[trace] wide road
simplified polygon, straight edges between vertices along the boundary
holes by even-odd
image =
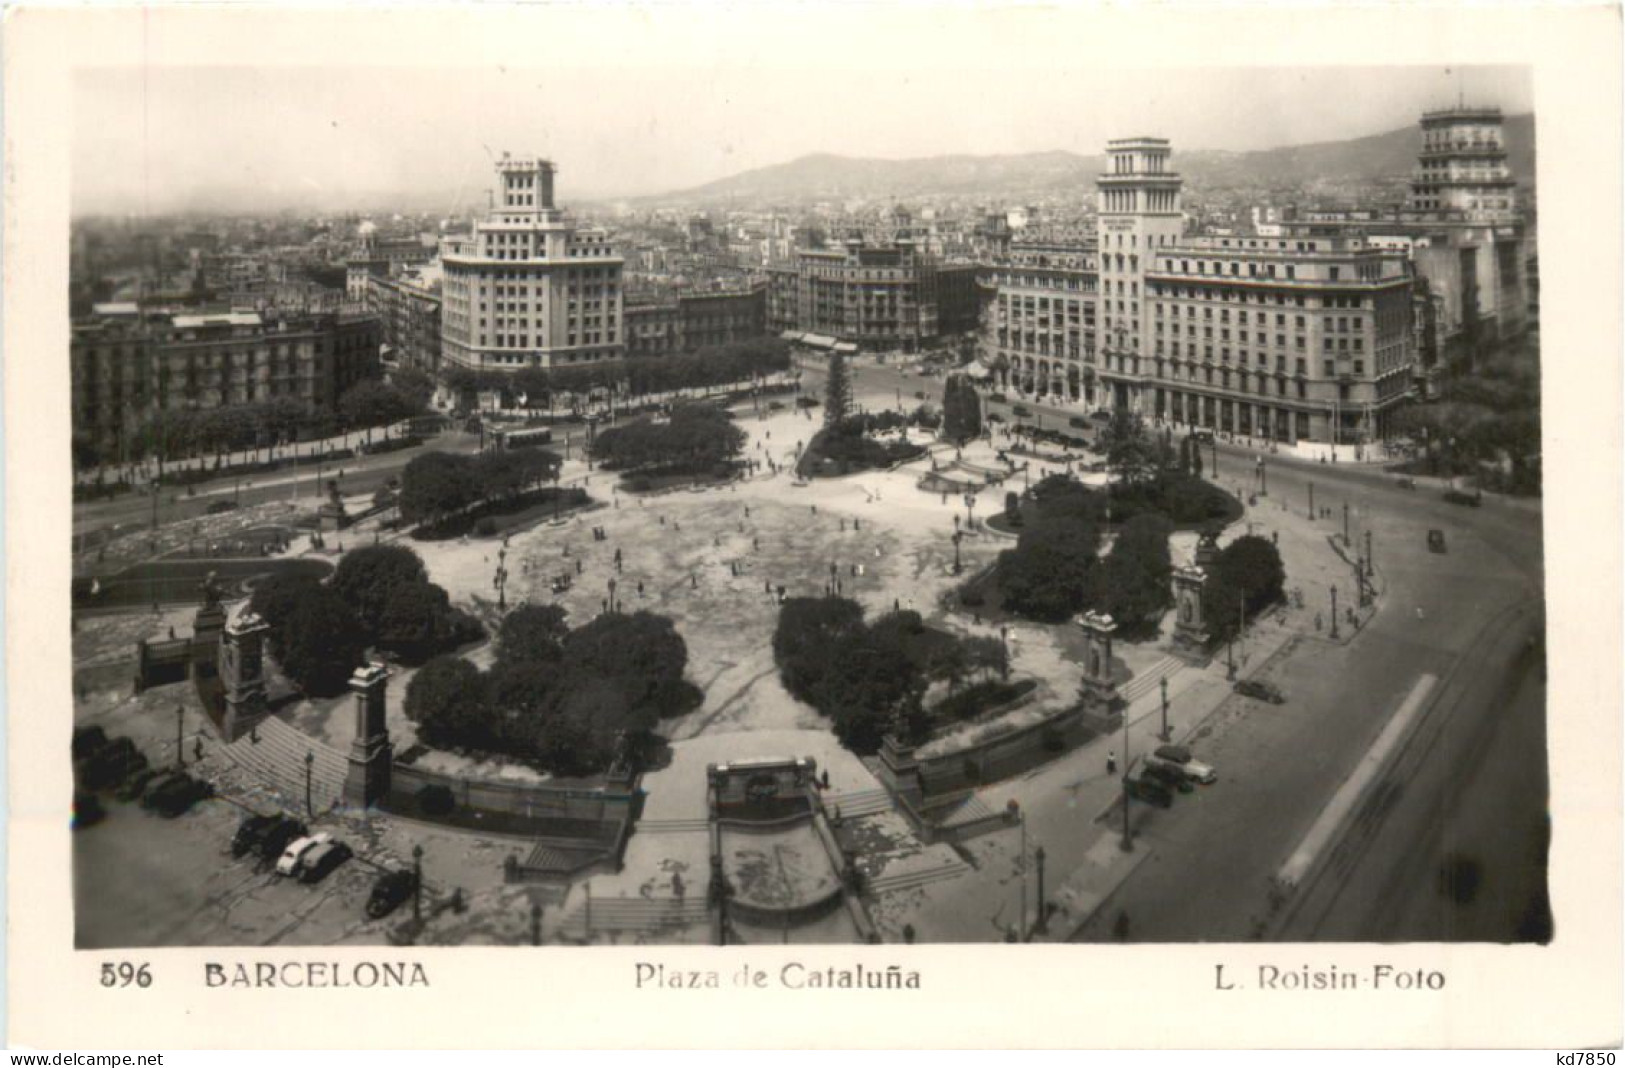
[[[1350,537],[1361,548],[1367,531],[1385,592],[1382,609],[1365,629],[1343,644],[1308,637],[1269,674],[1289,696],[1285,706],[1241,705],[1220,712],[1202,752],[1221,769],[1221,783],[1156,815],[1148,834],[1155,858],[1137,870],[1078,938],[1105,941],[1114,937],[1107,919],[1127,911],[1134,941],[1193,941],[1279,937],[1293,940],[1468,939],[1508,940],[1540,933],[1541,923],[1526,914],[1543,903],[1546,793],[1544,689],[1535,658],[1525,655],[1527,638],[1540,634],[1543,566],[1540,512],[1524,503],[1488,498],[1479,510],[1446,504],[1437,484],[1407,491],[1379,470],[1266,458],[1267,508],[1282,502],[1307,514],[1311,482],[1327,533],[1342,533],[1346,503]],[[1379,782],[1374,804],[1358,816],[1363,844],[1354,862],[1305,887],[1299,895],[1324,895],[1347,882],[1350,892],[1293,902],[1292,922],[1283,925],[1271,908],[1268,882],[1422,675],[1440,678],[1421,728],[1433,741],[1409,753],[1401,774]],[[1219,482],[1248,491],[1254,486],[1256,453],[1219,444]],[[1466,903],[1442,908],[1441,871],[1454,864],[1467,872]],[[1447,552],[1429,553],[1425,534],[1434,527],[1445,532]],[[1304,590],[1309,604],[1323,601],[1329,618],[1331,590]],[[1347,604],[1353,575],[1338,593]],[[1504,772],[1522,754],[1515,775]]]

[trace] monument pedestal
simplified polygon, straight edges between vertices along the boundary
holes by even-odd
[[[342,795],[346,806],[363,810],[385,796],[389,790],[393,753],[387,729],[385,698],[389,673],[385,665],[374,663],[357,669],[348,684],[355,695],[356,732],[348,757],[348,767]]]
[[[1084,673],[1080,689],[1080,702],[1083,722],[1097,733],[1108,733],[1120,728],[1126,702],[1122,699],[1112,675],[1112,636],[1117,626],[1111,616],[1101,613],[1089,612],[1077,621],[1085,636]]]
[[[224,692],[224,707],[219,724],[221,736],[229,744],[250,731],[268,713],[263,666],[263,639],[270,627],[256,614],[246,610],[225,626],[220,640],[218,665]]]

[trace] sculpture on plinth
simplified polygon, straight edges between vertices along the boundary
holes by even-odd
[[[1116,629],[1115,620],[1106,613],[1090,612],[1076,620],[1085,637],[1084,671],[1080,692],[1085,717],[1099,730],[1113,729],[1119,723],[1124,703],[1113,676],[1112,637]]]
[[[223,738],[229,743],[251,730],[267,713],[264,667],[264,640],[270,626],[253,611],[244,611],[223,628],[218,650],[218,668],[224,695],[224,707],[220,727]]]
[[[1210,637],[1205,621],[1204,608],[1204,595],[1208,573],[1200,566],[1176,568],[1172,574],[1177,612],[1176,620],[1175,643],[1186,650],[1196,651],[1205,647]]]

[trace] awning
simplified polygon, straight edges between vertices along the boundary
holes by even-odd
[[[837,339],[832,336],[807,333],[800,338],[801,343],[814,347],[828,349],[836,344]]]
[[[846,343],[836,343],[833,347],[833,351],[845,354],[855,354],[858,350],[858,346],[854,343]]]
[[[788,330],[781,333],[781,340],[789,342],[797,342],[802,340],[804,335],[800,331]]]

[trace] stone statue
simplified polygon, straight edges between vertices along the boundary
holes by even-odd
[[[205,610],[217,609],[220,605],[223,592],[217,580],[217,572],[211,570],[200,586],[203,597],[203,606]]]

